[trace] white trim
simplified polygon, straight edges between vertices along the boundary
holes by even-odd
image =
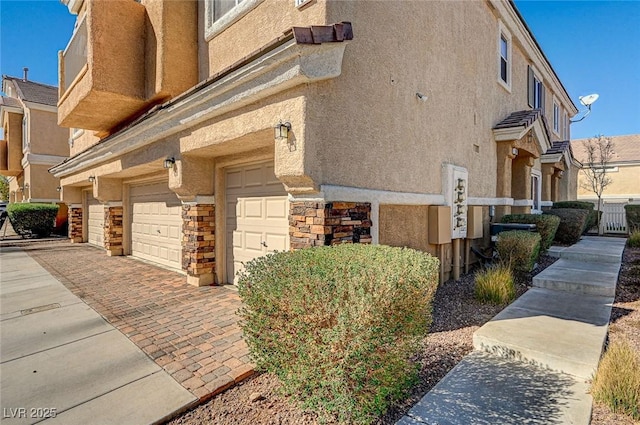
[[[533,200],[527,199],[521,199],[517,200],[514,200],[512,205],[516,207],[526,206],[533,207]]]
[[[24,155],[22,159],[21,164],[23,168],[29,165],[55,165],[59,164],[68,157],[62,156],[51,155],[39,154],[34,154],[29,152]]]
[[[301,8],[306,5],[310,3],[313,0],[294,0],[294,4],[297,8]]]
[[[532,169],[531,174],[532,190],[535,190],[537,196],[533,197],[532,195],[531,206],[532,204],[532,213],[542,213],[542,175],[541,171],[536,169]],[[540,208],[535,208],[536,205],[534,204],[535,198],[539,199],[538,200],[538,207]],[[534,176],[537,180],[537,184],[535,188],[533,186]]]
[[[513,61],[512,48],[512,36],[510,31],[506,27],[500,18],[498,22],[497,53],[498,57],[498,72],[497,81],[504,89],[511,93],[512,85],[512,65]],[[501,73],[502,49],[502,37],[504,37],[507,43],[507,56],[506,60],[507,64],[507,79],[506,83],[502,78]]]
[[[51,171],[57,177],[67,176],[92,167],[104,161],[139,149],[198,124],[299,85],[335,78],[341,74],[342,60],[346,43],[327,43],[319,45],[299,45],[292,39],[217,81],[180,99],[174,103],[168,103],[164,108],[135,125],[69,159],[66,163],[53,167]]]
[[[185,201],[181,201],[183,206],[184,205],[194,206],[198,205],[207,204],[215,205],[215,196],[213,195],[208,195],[204,196],[200,195],[197,195],[193,200]]]
[[[67,205],[69,205],[69,208],[76,208],[83,209],[83,203],[72,203]]]
[[[123,205],[123,201],[108,201],[102,204],[106,207],[122,207]]]
[[[24,200],[23,199],[23,203],[52,203],[56,204],[61,203],[60,199],[52,198],[28,198]]]
[[[473,206],[510,206],[514,204],[513,198],[488,198],[472,197],[468,197],[468,205]]]
[[[23,101],[23,103],[27,108],[35,110],[57,113],[57,107],[55,106],[48,105],[27,101]]]
[[[205,9],[204,20],[204,24],[205,30],[204,35],[206,41],[210,41],[214,37],[239,20],[265,0],[244,0],[233,8],[231,10],[214,22],[209,22],[212,11],[212,4],[213,0],[204,0]]]
[[[541,207],[552,207],[554,202],[552,201],[541,201]]]
[[[611,194],[607,195],[603,194],[602,197],[603,200],[608,199],[619,199],[624,200],[622,199],[630,200],[628,199],[640,200],[640,192],[635,194]],[[590,194],[588,195],[578,195],[576,199],[583,201],[590,201],[597,202],[597,198]]]

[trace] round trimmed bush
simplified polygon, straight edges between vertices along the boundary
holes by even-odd
[[[507,264],[515,271],[526,273],[532,271],[540,253],[541,237],[539,233],[519,230],[512,230],[499,233],[497,239],[496,246],[500,259]]]
[[[330,417],[347,423],[367,423],[382,414],[393,401],[398,400],[415,381],[418,367],[409,360],[417,351],[419,342],[427,335],[431,320],[431,304],[438,282],[438,260],[425,253],[411,249],[357,244],[346,244],[330,247],[320,247],[272,254],[250,261],[239,278],[239,292],[245,306],[240,310],[243,331],[253,359],[260,369],[272,372],[279,377],[285,390],[302,403],[302,407],[316,411],[323,417]]]
[[[536,224],[536,228],[541,237],[541,252],[546,252],[552,244],[560,222],[560,218],[554,215],[532,214],[512,214],[503,216],[501,221],[504,223],[515,223]]]
[[[560,218],[560,223],[554,240],[560,243],[569,245],[577,243],[580,239],[584,229],[590,213],[588,210],[578,209],[563,208],[561,209],[552,209],[544,213],[559,216]]]

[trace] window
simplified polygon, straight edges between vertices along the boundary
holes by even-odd
[[[545,106],[544,108],[545,100],[545,90],[543,82],[532,66],[528,66],[528,102],[529,106],[535,109],[541,109],[544,114]]]
[[[498,43],[497,47],[498,55],[498,81],[503,87],[509,91],[511,90],[511,35],[500,20],[499,22]]]
[[[234,23],[245,15],[264,0],[205,0],[205,39],[209,40],[222,31]]]
[[[23,117],[22,124],[22,144],[23,152],[26,152],[29,146],[29,138],[28,115],[25,113]]]
[[[540,171],[536,170],[531,170],[531,199],[533,203],[531,212],[539,214],[542,213],[541,200],[541,175]]]
[[[559,107],[555,100],[554,99],[553,106],[553,129],[556,134],[559,134],[560,122],[560,116]]]

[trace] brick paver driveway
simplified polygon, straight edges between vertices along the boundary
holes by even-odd
[[[241,304],[237,291],[225,287],[215,286],[198,288],[187,284],[184,275],[125,257],[109,257],[103,251],[85,244],[72,244],[66,241],[50,243],[35,243],[23,246],[24,250],[68,288],[123,333],[177,381],[201,400],[205,400],[252,374],[254,365],[248,359],[248,348],[243,340],[236,313]]]

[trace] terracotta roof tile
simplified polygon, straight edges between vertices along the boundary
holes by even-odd
[[[611,136],[612,141],[614,145],[614,154],[611,162],[625,162],[636,161],[640,162],[640,134],[632,134],[634,135]],[[584,149],[583,142],[590,139],[576,139],[571,141],[571,145],[575,154],[576,158],[582,162],[586,162],[586,150]]]
[[[58,91],[57,87],[22,79],[4,75],[3,79],[9,80],[13,82],[18,92],[18,97],[25,101],[52,106],[56,106],[58,101]]]

